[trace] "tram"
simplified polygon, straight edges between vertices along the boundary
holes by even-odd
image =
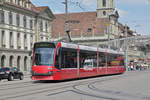
[[[87,46],[70,43],[60,42],[38,42],[34,44],[34,46],[32,54],[32,72],[31,70],[32,76],[32,80],[61,80],[72,79],[90,77],[95,76],[106,75],[121,74],[125,72],[124,57],[124,53],[122,52],[118,52],[110,49],[106,49],[94,47]]]

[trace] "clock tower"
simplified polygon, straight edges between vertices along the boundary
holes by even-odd
[[[113,12],[114,12],[115,8],[114,4],[114,0],[97,0],[97,17],[100,18],[108,18],[109,14]]]

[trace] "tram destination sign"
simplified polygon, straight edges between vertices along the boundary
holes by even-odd
[[[34,47],[35,48],[55,48],[55,44],[53,43],[36,43]]]

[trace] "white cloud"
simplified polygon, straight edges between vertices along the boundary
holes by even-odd
[[[98,7],[96,6],[97,4],[97,0],[78,0],[81,4],[82,5],[86,6],[86,8],[91,9]]]
[[[120,17],[124,18],[128,16],[128,12],[124,10],[118,9],[117,9],[119,13]]]

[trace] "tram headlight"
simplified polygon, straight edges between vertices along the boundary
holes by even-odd
[[[53,70],[53,68],[48,68],[49,70]]]

